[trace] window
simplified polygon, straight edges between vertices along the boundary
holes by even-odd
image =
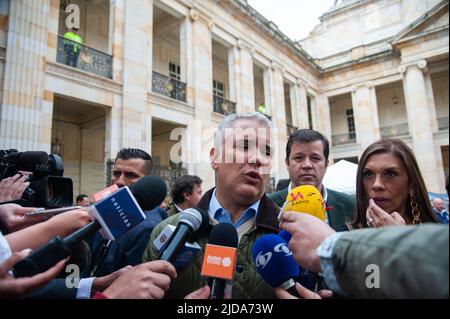
[[[176,80],[180,81],[181,77],[180,72],[180,65],[177,64],[173,62],[169,62],[169,77]]]
[[[346,110],[347,126],[348,124],[349,139],[353,140],[356,139],[355,126],[354,122],[353,109],[348,109]]]
[[[224,95],[224,84],[221,82],[214,80],[213,81],[213,95],[215,96],[222,97],[223,99]]]

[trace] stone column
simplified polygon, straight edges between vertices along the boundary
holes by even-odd
[[[125,0],[110,0],[110,25],[109,42],[111,42],[113,63],[113,80],[121,83],[123,78],[123,69],[124,47],[124,22],[125,16],[124,12],[125,6]]]
[[[236,112],[241,113],[243,108],[241,83],[240,78],[241,80],[241,71],[240,51],[237,46],[234,46],[228,49],[228,63],[229,85],[229,96],[230,100],[236,103]]]
[[[293,121],[293,125],[300,129],[309,128],[309,124],[307,102],[307,97],[306,84],[303,80],[299,79],[296,81],[298,82],[290,86],[291,109]]]
[[[151,45],[152,37],[153,0],[130,0],[124,1],[122,2],[117,1],[116,14],[119,14],[121,5],[123,5],[124,20],[123,21],[124,32],[122,37],[123,45],[123,76],[122,109],[120,113],[121,121],[121,141],[120,146],[139,148],[151,153],[151,146],[152,130],[151,107],[147,105],[147,95],[152,83],[149,83],[151,70],[152,49]]]
[[[284,163],[285,157],[285,148],[287,141],[285,106],[283,75],[284,70],[282,65],[275,61],[272,61],[271,66],[264,70],[264,83],[265,101],[266,113],[272,116],[272,121],[276,129],[273,144],[275,152],[273,158],[273,167],[272,171],[276,181],[277,180],[287,177],[287,175]]]
[[[182,23],[181,28],[181,58],[186,69],[187,91],[188,103],[192,104],[194,108],[194,123],[188,127],[189,134],[191,140],[189,152],[190,165],[188,170],[204,179],[205,188],[214,185],[214,179],[213,172],[209,164],[208,155],[209,150],[208,143],[212,141],[212,134],[216,127],[211,127],[213,107],[213,92],[212,88],[213,76],[212,49],[212,37],[211,30],[213,23],[211,19],[201,14],[196,9],[191,9],[188,15]]]
[[[352,88],[352,101],[354,114],[356,137],[358,142],[363,150],[369,145],[380,138],[380,132],[376,100],[375,88],[371,82]]]
[[[316,96],[314,105],[312,105],[312,113],[316,114],[316,119],[317,120],[313,121],[314,129],[318,131],[324,135],[331,143],[332,137],[331,121],[330,114],[330,108],[329,104],[328,97],[321,93]]]
[[[428,106],[427,95],[424,74],[427,70],[425,60],[421,60],[415,63],[400,66],[399,70],[403,75],[403,81],[408,119],[408,125],[413,141],[414,152],[427,187],[428,191],[438,192],[442,189],[442,185],[438,185],[439,177],[436,152],[438,152],[434,144],[432,128],[432,123]]]
[[[14,148],[23,151],[37,150],[50,152],[51,139],[53,92],[44,92],[44,68],[48,42],[48,23],[52,0],[47,0],[9,1],[10,8],[8,20],[7,41],[7,48],[4,69],[3,90],[3,98],[0,110],[0,149]]]
[[[238,109],[238,112],[251,112],[255,111],[255,100],[254,83],[253,62],[253,58],[252,58],[254,50],[252,46],[242,40],[238,40],[238,45],[240,56],[240,78],[239,80],[240,84],[241,104]]]

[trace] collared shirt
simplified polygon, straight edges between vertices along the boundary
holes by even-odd
[[[174,207],[180,212],[184,211],[182,210],[184,209],[182,209],[177,205],[174,203]]]
[[[219,202],[216,196],[216,190],[214,190],[209,205],[208,212],[210,216],[219,222],[227,222],[233,224],[237,228],[249,220],[256,217],[260,204],[260,200],[259,200],[253,204],[244,211],[236,222],[237,223],[233,223],[230,213],[225,209],[222,206]]]

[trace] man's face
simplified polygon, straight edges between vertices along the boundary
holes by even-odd
[[[197,205],[200,200],[202,196],[202,185],[200,184],[195,184],[193,187],[192,192],[191,194],[185,193],[184,192],[185,202],[188,206],[189,207],[193,207]]]
[[[138,158],[131,159],[125,160],[121,159],[117,159],[114,165],[112,172],[111,185],[115,184],[119,187],[129,186],[137,182],[141,178],[145,176],[145,160]]]
[[[328,160],[325,159],[323,145],[322,141],[318,140],[313,142],[294,142],[291,147],[291,151],[288,159],[286,163],[290,178],[292,182],[292,187],[295,187],[303,185],[312,185],[321,190],[322,186],[322,181],[328,165]]]
[[[434,208],[438,210],[439,212],[444,210],[445,209],[444,202],[440,199],[435,199],[434,198],[433,203]]]
[[[211,163],[212,167],[216,172],[216,180],[217,192],[238,204],[246,206],[252,204],[261,198],[267,186],[271,167],[271,158],[270,129],[257,121],[253,120],[240,120],[234,123],[234,127],[226,129],[224,141],[222,145],[222,151],[218,153],[216,149],[212,150],[211,155]]]
[[[77,205],[80,206],[84,207],[89,205],[90,203],[90,201],[88,197],[82,197],[84,198],[80,201],[77,201]]]

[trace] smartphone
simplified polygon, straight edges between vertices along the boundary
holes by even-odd
[[[40,208],[34,211],[32,211],[25,213],[25,216],[29,217],[34,216],[45,216],[50,217],[54,215],[68,211],[78,209],[83,207],[81,206],[72,206],[68,207],[65,207],[52,209],[48,209]]]

